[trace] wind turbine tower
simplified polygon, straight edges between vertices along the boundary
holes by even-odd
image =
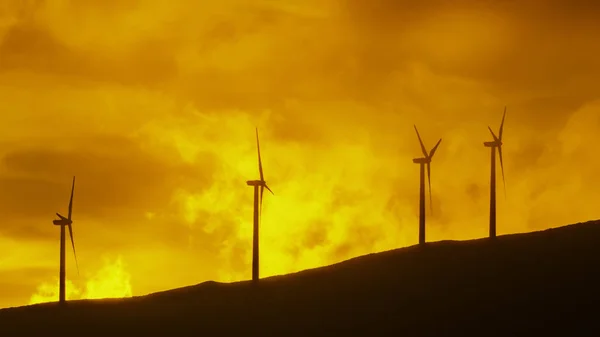
[[[68,210],[68,215],[69,216],[65,217],[58,213],[55,214],[61,219],[56,220],[52,220],[54,225],[60,226],[60,251],[59,292],[59,304],[66,304],[66,289],[65,285],[66,273],[65,242],[65,226],[69,227],[68,228],[78,273],[79,272],[74,243],[72,225],[73,222],[71,217],[72,213],[73,196],[74,192],[75,177],[73,177],[72,187],[70,200]]]
[[[425,236],[425,165],[427,168],[427,173],[429,186],[430,204],[430,208],[432,204],[431,195],[431,182],[430,180],[431,176],[430,167],[432,158],[436,151],[442,140],[441,138],[429,153],[428,153],[421,138],[416,125],[414,126],[421,148],[424,157],[418,158],[413,159],[413,163],[420,164],[420,190],[419,213],[419,244],[424,245],[426,241]]]
[[[265,181],[262,166],[259,141],[258,133],[258,129],[256,129],[256,137],[258,156],[258,165],[260,177],[260,180],[253,180],[247,181],[247,185],[254,187],[254,200],[253,223],[253,245],[252,268],[252,282],[257,283],[259,279],[259,224],[262,208],[263,193],[265,188],[270,192],[274,194]],[[259,193],[259,187],[260,189],[260,196]]]
[[[502,145],[503,129],[506,113],[506,107],[505,107],[498,135],[497,137],[488,125],[488,128],[493,137],[493,141],[488,142],[484,142],[484,146],[491,148],[491,163],[490,198],[490,207],[489,230],[489,238],[496,238],[496,164],[495,160],[496,156],[496,148],[498,151],[502,174],[504,189],[506,191],[503,166]]]

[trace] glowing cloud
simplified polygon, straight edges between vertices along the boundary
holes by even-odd
[[[85,286],[83,290],[79,289],[71,280],[66,279],[66,300],[87,299],[118,298],[129,297],[133,295],[130,280],[130,275],[125,269],[124,264],[120,256],[113,261],[105,260],[104,266],[85,282]],[[58,278],[52,283],[44,283],[38,286],[36,293],[32,295],[29,304],[34,304],[48,302],[55,302],[58,298]]]

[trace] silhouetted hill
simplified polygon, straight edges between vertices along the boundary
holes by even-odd
[[[424,249],[415,246],[356,258],[331,266],[265,279],[257,288],[248,282],[225,284],[212,282],[124,300],[82,301],[70,302],[62,309],[55,303],[0,310],[0,336],[267,336],[534,336],[553,336],[600,335],[600,304],[600,220],[532,233],[502,236],[495,240],[447,241],[428,244]]]

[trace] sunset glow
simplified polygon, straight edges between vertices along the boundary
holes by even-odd
[[[66,281],[66,300],[83,299],[94,299],[113,298],[132,297],[132,292],[129,275],[124,269],[122,259],[118,258],[112,262],[106,261],[105,266],[91,277],[86,280],[84,289],[78,288],[76,284],[69,280]],[[57,277],[53,282],[43,283],[39,286],[36,293],[32,295],[29,304],[34,304],[48,302],[56,302],[59,290]]]
[[[506,179],[506,199],[500,179],[498,186],[498,234],[525,232],[598,218],[600,159],[592,149],[600,130],[600,98],[596,90],[600,71],[600,37],[597,17],[565,10],[559,4],[508,4],[492,0],[486,8],[462,4],[399,6],[403,1],[324,0],[320,1],[163,1],[153,0],[35,1],[3,0],[0,7],[0,209],[4,220],[0,230],[0,308],[58,300],[59,227],[51,225],[55,213],[67,211],[72,176],[77,176],[73,214],[73,227],[80,273],[78,278],[71,246],[67,245],[67,299],[135,296],[210,280],[233,281],[251,278],[252,190],[245,181],[258,178],[255,127],[259,129],[265,178],[275,194],[264,197],[260,239],[261,278],[326,265],[360,255],[417,244],[419,169],[411,160],[422,155],[412,124],[416,124],[427,148],[443,137],[432,167],[433,213],[427,208],[427,241],[468,239],[486,237],[489,206],[489,150],[482,143],[491,140],[488,125],[497,131],[505,105],[507,109],[503,150]]]

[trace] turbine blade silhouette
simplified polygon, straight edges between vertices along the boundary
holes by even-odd
[[[499,140],[498,138],[489,126],[488,127],[488,128],[492,135],[494,139],[494,141],[498,142]]]
[[[260,199],[259,204],[260,202],[259,211],[259,224],[262,214],[262,206],[264,191],[265,188],[272,194],[274,195],[273,191],[265,183],[261,185],[260,195]]]
[[[440,144],[442,140],[443,139],[440,139],[431,151],[428,157],[430,159],[432,158]]]
[[[264,182],[264,176],[262,166],[260,150],[259,139],[258,133],[258,129],[256,127],[256,139],[257,143],[258,159],[259,170],[260,176],[260,180]]]
[[[502,150],[502,146],[498,146],[498,150],[500,162],[502,175],[504,189],[505,199],[506,197],[506,188],[504,172],[503,165],[503,159]]]
[[[414,128],[418,137],[418,138],[421,148],[423,155],[427,158],[428,156],[426,148],[423,143],[417,128],[415,124],[414,127]]]
[[[506,112],[506,107],[505,105],[503,116],[501,123],[500,130],[499,128],[499,133],[498,137],[501,142],[503,135],[503,128],[505,120]]]
[[[72,188],[69,205],[68,212],[68,219],[71,220],[72,211],[73,199],[74,191],[75,179],[75,175],[73,178],[72,184]]]
[[[427,165],[428,184],[429,189],[430,203],[430,212],[433,213],[432,201],[431,186],[431,177],[430,162],[428,162]]]
[[[262,210],[262,206],[264,190],[265,185],[263,183],[261,186],[260,192],[259,209],[259,225],[261,222]]]
[[[70,223],[69,222],[68,226],[70,238],[72,245],[74,256],[76,264],[78,275],[79,275],[78,261],[77,260],[75,247],[74,242],[72,227],[72,224]]]

